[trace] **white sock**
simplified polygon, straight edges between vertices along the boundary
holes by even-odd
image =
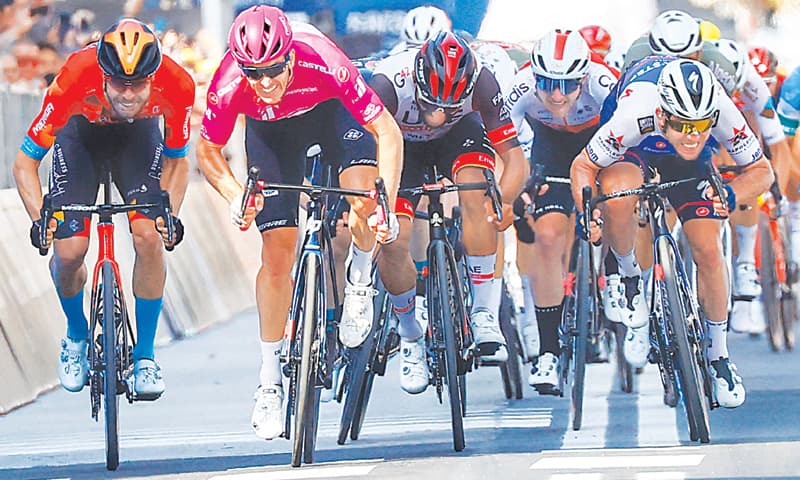
[[[524,325],[528,325],[536,321],[534,297],[530,283],[530,277],[527,275],[521,275],[521,280],[524,305]]]
[[[757,225],[749,226],[736,225],[735,227],[738,249],[737,263],[755,263],[755,246],[757,230]]]
[[[393,306],[394,312],[398,319],[398,332],[403,339],[408,340],[417,340],[424,332],[420,324],[417,320],[416,311],[416,289],[415,287],[398,295],[388,294]]]
[[[273,342],[269,342],[261,341],[262,363],[259,376],[261,386],[276,385],[282,385],[282,377],[280,365],[280,355],[283,344],[283,339]]]
[[[641,274],[641,269],[635,257],[635,250],[633,249],[626,254],[620,255],[611,247],[611,251],[614,255],[617,261],[620,275],[624,277],[634,277]]]
[[[495,297],[496,287],[494,279],[496,254],[492,254],[485,256],[467,256],[467,263],[471,282],[473,289],[473,310],[477,308],[485,308],[494,314],[496,318],[499,308],[499,293],[496,297],[497,301],[495,305]]]
[[[710,341],[707,350],[707,358],[711,361],[717,360],[720,358],[729,358],[729,354],[727,346],[727,331],[728,321],[715,322],[705,319],[705,323],[707,336]]]
[[[355,285],[370,285],[372,281],[371,278],[373,253],[375,246],[369,251],[363,251],[357,248],[353,241],[346,263],[348,266],[348,278],[351,283]]]

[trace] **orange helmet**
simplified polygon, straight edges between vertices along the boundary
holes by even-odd
[[[602,27],[597,25],[590,25],[582,28],[579,31],[591,50],[596,52],[603,56],[607,54],[611,46],[611,37],[608,31]]]
[[[160,65],[162,57],[159,40],[150,28],[138,20],[129,18],[121,20],[106,31],[98,42],[97,51],[98,63],[105,74],[111,77],[133,80],[141,79],[153,75]]]

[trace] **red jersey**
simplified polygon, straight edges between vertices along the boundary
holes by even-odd
[[[104,75],[97,61],[96,43],[71,54],[45,93],[42,108],[31,124],[21,149],[31,157],[40,160],[54,143],[57,134],[73,115],[82,115],[90,122],[99,124],[118,123],[126,121],[112,118],[112,108],[104,93]],[[165,121],[164,155],[174,158],[186,156],[190,134],[189,122],[195,95],[195,84],[190,74],[167,55],[163,55],[161,64],[153,77],[150,97],[135,118],[163,116]]]

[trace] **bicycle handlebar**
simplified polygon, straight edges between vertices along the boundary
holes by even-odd
[[[167,231],[167,242],[171,244],[175,238],[175,230],[169,194],[167,191],[161,191],[159,203],[127,204],[68,204],[53,208],[52,199],[49,194],[44,195],[42,207],[40,211],[42,223],[39,234],[40,245],[47,245],[47,233],[49,222],[56,212],[76,212],[103,215],[113,215],[119,213],[125,213],[139,209],[156,208],[163,212],[165,224]],[[49,250],[49,246],[39,248],[40,255],[45,256]],[[175,246],[168,246],[167,250],[172,251]]]
[[[497,216],[498,221],[502,222],[503,217],[500,191],[497,186],[493,172],[489,169],[484,169],[485,182],[469,182],[449,184],[445,184],[441,182],[433,183],[427,183],[414,187],[401,188],[399,192],[407,195],[416,196],[447,193],[461,191],[485,190],[485,195],[491,197],[493,213]]]

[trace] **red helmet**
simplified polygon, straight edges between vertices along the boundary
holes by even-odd
[[[761,77],[772,77],[776,76],[778,63],[777,58],[770,50],[764,47],[753,47],[748,51],[748,56],[751,62]]]
[[[461,104],[472,92],[479,72],[476,57],[468,45],[462,38],[451,32],[441,32],[435,38],[428,40],[417,54],[415,61],[415,78],[418,90],[423,99],[431,103],[442,106],[452,106]]]
[[[604,56],[607,54],[611,46],[611,37],[608,31],[602,27],[597,25],[590,25],[582,28],[579,31],[591,50],[596,52]]]
[[[235,19],[230,29],[228,39],[228,49],[239,64],[262,64],[283,56],[289,51],[292,40],[292,30],[288,20],[283,11],[275,7],[264,5],[256,5],[241,12]]]

